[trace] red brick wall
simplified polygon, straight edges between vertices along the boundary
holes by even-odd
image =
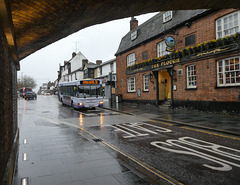
[[[1,184],[6,167],[7,163],[9,159],[12,148],[17,131],[17,89],[16,91],[17,85],[17,79],[16,75],[17,73],[9,50],[9,48],[2,28],[0,24],[0,87],[1,91],[0,106],[0,162],[0,184]]]
[[[174,97],[173,95],[174,100],[186,100],[209,101],[239,101],[238,98],[240,87],[217,87],[217,71],[216,64],[217,60],[224,58],[233,57],[232,55],[228,55],[223,57],[208,59],[200,61],[186,63],[182,65],[176,65],[174,66],[174,70],[183,69],[183,76],[178,76],[176,72],[173,78],[173,85],[176,85],[176,91],[173,92]],[[190,90],[186,90],[187,86],[186,67],[193,64],[196,65],[197,84],[197,88],[195,91],[194,89]],[[240,56],[240,51],[239,53],[235,56]]]
[[[196,35],[196,41],[195,45],[196,45],[205,41],[209,40],[216,39],[215,20],[223,16],[237,10],[231,9],[224,9],[226,10],[221,10],[213,13],[198,20],[193,22],[192,23],[190,27],[184,26],[176,30],[177,33],[178,31],[179,36],[174,36],[174,37],[176,41],[176,49],[181,49],[185,47],[185,37],[186,37],[195,33]]]
[[[215,88],[217,83],[216,64],[216,59],[207,59],[209,60],[198,61],[190,63],[186,63],[175,65],[174,70],[183,69],[183,75],[180,77],[174,77],[174,83],[177,87],[177,91],[173,91],[174,100],[188,100],[215,101],[236,101],[239,87],[223,88]],[[142,45],[134,49],[116,57],[117,81],[117,93],[123,95],[123,100],[156,100],[156,82],[154,77],[154,83],[149,82],[149,93],[141,93],[141,97],[137,97],[137,89],[140,88],[143,90],[143,82],[142,75],[145,73],[139,73],[131,75],[126,76],[127,59],[127,55],[135,52],[136,62],[137,63],[142,61],[142,53],[148,51],[148,58],[153,58],[157,57],[157,44],[165,39],[169,35],[166,35],[155,39],[148,43]],[[194,33],[196,34],[196,40],[195,45],[203,42],[209,40],[216,39],[215,26],[215,20],[231,12],[236,11],[233,9],[227,9],[215,12],[192,23],[190,27],[184,26],[176,30],[179,35],[174,35],[176,42],[176,49],[181,49],[185,47],[185,37],[186,37]],[[197,76],[197,90],[186,90],[186,66],[191,64],[196,64]],[[127,77],[134,76],[136,77],[136,93],[127,93]],[[144,72],[149,74],[150,71]],[[175,83],[175,78],[178,80]],[[227,58],[227,56],[221,58]]]

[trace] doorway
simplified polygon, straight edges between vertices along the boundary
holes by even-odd
[[[159,101],[161,101],[170,100],[171,98],[171,78],[167,70],[160,70],[162,71],[158,71],[158,75],[159,95]]]

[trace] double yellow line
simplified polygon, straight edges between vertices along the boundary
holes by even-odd
[[[173,185],[183,185],[183,183],[179,182],[173,178],[167,175],[151,166],[141,161],[135,157],[129,154],[123,152],[115,146],[105,141],[102,141],[102,143],[110,148],[115,151],[121,154],[134,162],[150,172],[162,179],[168,182]],[[97,137],[91,133],[86,130],[82,128],[79,128],[83,131],[92,136],[92,137],[97,139]]]
[[[240,138],[238,137],[236,137],[225,135],[212,132],[205,131],[197,129],[191,128],[190,127],[192,126],[186,127],[188,126],[180,126],[182,127],[178,127],[180,128],[193,131],[198,132],[204,133],[206,134],[213,135],[226,138],[237,140],[240,140]],[[173,126],[174,124],[163,122],[162,121],[150,120],[152,122],[158,123],[170,126]]]

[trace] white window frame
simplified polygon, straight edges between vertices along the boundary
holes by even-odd
[[[128,92],[136,92],[136,86],[135,88],[136,84],[135,77],[128,77],[127,80]]]
[[[163,23],[167,22],[171,20],[172,20],[172,11],[168,11],[164,13],[163,16]]]
[[[134,65],[136,61],[135,57],[135,53],[130,53],[132,54],[127,55],[127,67],[130,66]]]
[[[240,85],[240,56],[236,56],[238,57],[233,57],[224,59],[217,61],[217,86],[233,86]]]
[[[159,42],[157,45],[157,57],[159,57],[169,54],[168,50],[167,52],[166,49],[167,47],[165,41],[161,41],[163,42]]]
[[[235,11],[220,18],[216,20],[216,39],[225,37],[226,36],[232,35],[240,31],[240,11]]]
[[[144,74],[143,77],[143,90],[145,91],[149,91],[149,78],[148,74]]]
[[[131,35],[131,39],[132,41],[136,39],[137,37],[137,30],[136,30],[132,32]]]
[[[186,73],[187,79],[187,88],[195,88],[197,87],[196,82],[196,65],[190,65],[186,67],[186,71],[187,75]]]

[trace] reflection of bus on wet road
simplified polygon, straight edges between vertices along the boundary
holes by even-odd
[[[103,94],[101,82],[100,80],[78,80],[76,81],[68,82],[64,82],[60,84],[59,85],[59,99],[62,103],[62,104],[71,106],[77,109],[84,108],[92,108],[99,107],[103,106]]]
[[[20,95],[21,97],[25,98],[26,96],[27,91],[28,92],[32,92],[32,88],[30,87],[24,87],[19,89]]]

